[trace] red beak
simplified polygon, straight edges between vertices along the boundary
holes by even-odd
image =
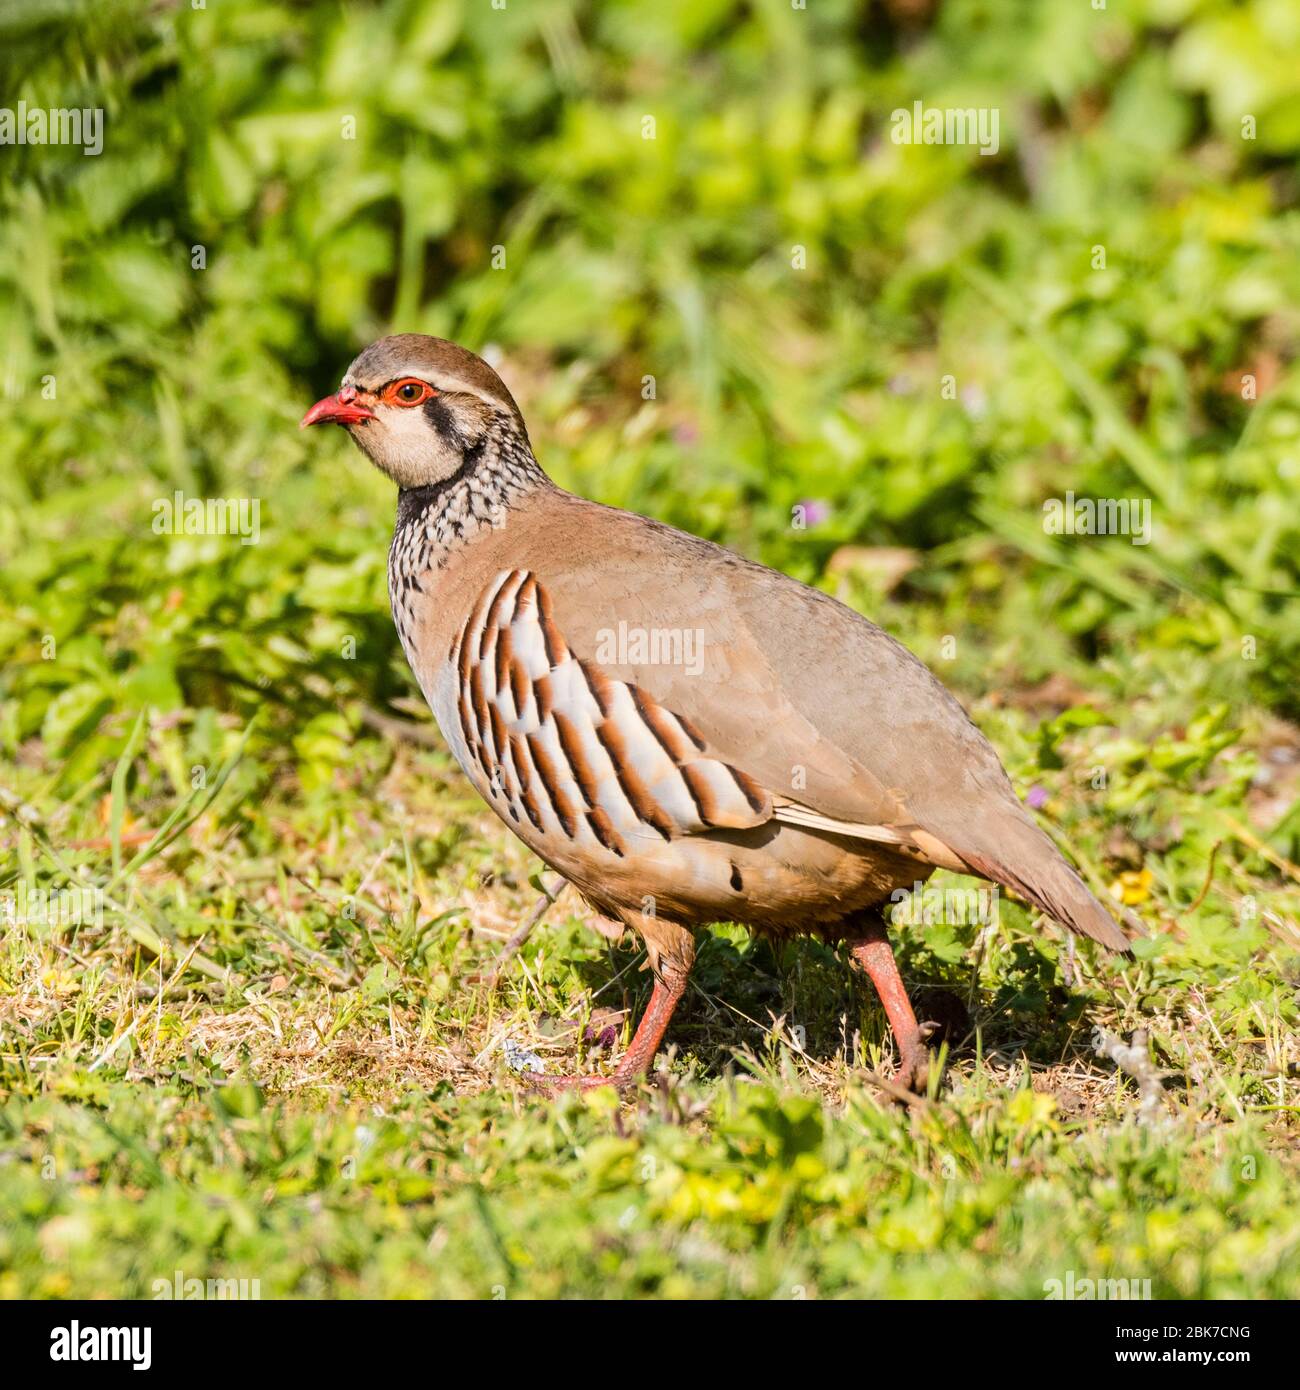
[[[300,429],[321,423],[335,423],[347,425],[375,417],[375,412],[356,401],[354,388],[345,388],[341,392],[318,401],[301,419]]]

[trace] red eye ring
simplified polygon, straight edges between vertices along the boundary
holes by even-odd
[[[419,405],[437,393],[428,383],[418,378],[408,377],[392,383],[384,389],[382,398],[385,403],[409,408]]]

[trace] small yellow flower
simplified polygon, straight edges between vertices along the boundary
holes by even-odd
[[[80,991],[82,985],[73,972],[54,965],[48,965],[40,973],[40,981],[43,987],[56,995],[74,994]]]
[[[1145,868],[1139,871],[1123,871],[1110,886],[1111,895],[1127,906],[1135,906],[1144,902],[1150,897],[1153,878],[1151,871]]]

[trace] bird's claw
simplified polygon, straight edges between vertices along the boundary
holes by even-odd
[[[930,1054],[925,1042],[937,1029],[937,1024],[927,1023],[919,1025],[917,1042],[912,1046],[900,1050],[898,1081],[919,1096],[925,1096],[928,1090],[930,1063]]]

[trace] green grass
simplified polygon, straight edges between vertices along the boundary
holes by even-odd
[[[812,941],[776,953],[731,927],[710,935],[671,1037],[676,1056],[623,1107],[609,1090],[555,1104],[529,1097],[504,1062],[506,1038],[534,1051],[554,1070],[616,1052],[648,991],[632,951],[603,944],[562,896],[494,995],[478,979],[535,900],[529,856],[477,806],[444,754],[365,739],[329,810],[310,807],[293,784],[253,798],[237,790],[240,772],[166,852],[133,866],[141,818],[156,825],[185,803],[163,786],[167,729],[144,731],[131,796],[73,796],[46,819],[30,806],[18,851],[35,883],[70,875],[112,889],[103,925],[11,928],[0,960],[5,1028],[0,1200],[21,1218],[0,1232],[3,1292],[52,1296],[150,1295],[158,1278],[258,1278],[263,1295],[828,1297],[838,1295],[1041,1297],[1050,1278],[1150,1279],[1154,1296],[1294,1296],[1300,1288],[1300,1221],[1287,1194],[1296,1179],[1294,1061],[1297,874],[1279,875],[1233,833],[1256,756],[1203,730],[1152,790],[1184,841],[1157,857],[1150,886],[1130,882],[1151,934],[1128,965],[1077,951],[1067,987],[1060,943],[1008,902],[999,928],[951,927],[900,933],[903,968],[924,1006],[955,994],[970,1009],[971,1031],[952,1036],[947,1082],[925,1105],[898,1108],[863,1077],[892,1063],[883,1016],[838,956]],[[1129,738],[1151,740],[1138,713],[1115,710],[1116,723],[1063,737],[1058,769],[1038,774],[1071,847],[1089,864],[1127,823],[1080,787],[1080,770]],[[1146,1029],[1161,1093],[1142,1118],[1137,1084],[1094,1051],[1095,1029],[1126,1038]],[[1009,756],[1035,759],[1029,719],[994,720]],[[1213,833],[1222,841],[1206,888],[1205,857],[1181,847]],[[126,843],[113,872],[113,825]]]
[[[1272,0],[1150,0],[1123,5],[762,3],[320,4],[0,1],[0,72],[14,104],[105,107],[105,152],[5,146],[0,192],[0,1294],[147,1297],[172,1277],[258,1279],[262,1295],[826,1297],[869,1294],[1039,1298],[1052,1279],[1149,1279],[1153,1297],[1300,1295],[1296,1027],[1300,1004],[1300,514],[1294,504],[1300,431],[1300,119],[1294,91],[1300,32]],[[442,749],[397,647],[383,581],[392,492],[342,439],[303,438],[295,423],[363,343],[395,327],[493,348],[546,467],[566,486],[712,536],[840,595],[906,641],[969,706],[1048,827],[1099,893],[1124,896],[1148,933],[1128,963],[1075,947],[1006,898],[995,929],[952,921],[899,932],[900,964],[923,1013],[950,1020],[946,1077],[924,1104],[899,1107],[868,1076],[893,1066],[884,1016],[841,957],[811,940],[776,951],[723,923],[708,936],[661,1071],[622,1105],[609,1092],[540,1103],[505,1064],[507,1040],[558,1070],[611,1063],[649,994],[630,942],[610,947],[563,896],[493,991],[482,978],[536,900],[539,867],[485,810]],[[1000,152],[890,143],[890,111],[915,101],[999,109]],[[1150,501],[1152,542],[1048,535],[1042,504],[1065,495]],[[155,504],[174,495],[258,502],[259,539],[158,534]]]

